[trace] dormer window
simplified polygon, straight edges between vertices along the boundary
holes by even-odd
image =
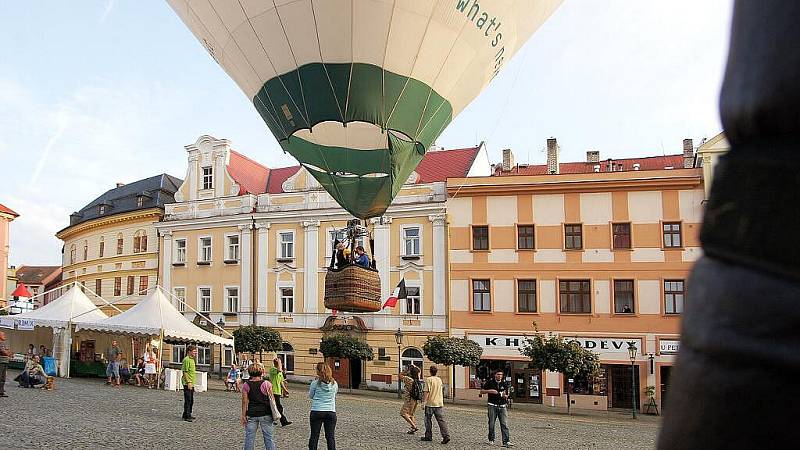
[[[143,206],[145,197],[141,195],[140,195],[138,196],[137,197],[137,207],[141,207]]]
[[[210,166],[202,168],[202,185],[204,190],[213,188],[213,168]]]
[[[99,204],[99,215],[104,215],[106,212],[106,206],[105,204],[101,204],[100,206]]]

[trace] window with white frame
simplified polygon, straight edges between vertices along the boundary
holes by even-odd
[[[212,166],[202,167],[202,183],[203,189],[213,189],[213,170]]]
[[[233,361],[233,349],[230,347],[225,347],[223,353],[223,366],[226,367],[230,367]]]
[[[230,235],[226,237],[227,243],[226,242],[227,251],[226,260],[231,261],[239,261],[240,252],[239,237],[238,235]]]
[[[200,257],[199,261],[204,262],[211,262],[212,258],[212,237],[205,237],[200,239]]]
[[[423,355],[421,351],[416,348],[410,347],[403,350],[401,358],[401,365],[404,370],[408,368],[412,364],[416,366],[422,371],[423,365]]]
[[[202,287],[198,289],[198,307],[201,312],[210,312],[211,310],[212,297],[211,296],[211,287]]]
[[[226,287],[226,299],[225,304],[226,308],[226,312],[237,313],[239,310],[239,287]]]
[[[186,257],[187,243],[186,239],[175,239],[175,256],[174,263],[186,263]]]
[[[173,290],[173,295],[176,297],[173,300],[176,307],[180,312],[185,312],[186,308],[185,306],[186,296],[186,289],[183,287],[174,287]]]
[[[333,254],[334,243],[338,240],[343,243],[347,238],[345,230],[328,230],[328,246],[326,256],[329,257]]]
[[[420,256],[420,243],[421,231],[419,227],[407,227],[402,229],[402,233],[404,256]]]
[[[405,307],[404,314],[408,314],[421,315],[421,302],[420,287],[407,286],[406,289],[407,296],[405,302]]]
[[[211,346],[204,346],[198,345],[197,348],[198,352],[196,364],[199,365],[210,365],[212,360],[211,355]]]
[[[280,232],[279,235],[280,247],[281,249],[280,254],[280,258],[294,258],[294,232]]]
[[[281,288],[280,287],[281,308],[281,312],[286,313],[294,313],[294,299],[293,288],[289,287]]]
[[[186,344],[172,344],[172,363],[181,363],[186,356]]]
[[[282,346],[282,350],[278,352],[276,356],[281,360],[283,367],[288,374],[294,373],[295,367],[295,359],[294,350],[292,346],[287,342],[283,342]]]

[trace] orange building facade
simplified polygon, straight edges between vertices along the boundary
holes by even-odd
[[[470,338],[484,349],[480,366],[457,369],[456,391],[459,398],[478,398],[481,380],[500,368],[514,388],[514,401],[566,407],[566,390],[571,389],[573,407],[593,409],[631,408],[634,389],[639,408],[646,408],[649,398],[644,393],[647,386],[655,387],[654,398],[659,407],[668,394],[666,388],[679,342],[679,329],[689,270],[701,253],[698,237],[704,196],[702,170],[694,167],[692,143],[687,140],[683,155],[600,162],[598,156],[587,155],[587,162],[558,165],[557,154],[549,166],[516,166],[508,153],[492,177],[449,179],[448,184],[450,334]],[[601,370],[595,378],[569,381],[559,374],[531,369],[519,350],[525,336],[535,332],[535,326],[539,332],[576,340],[599,355]],[[638,356],[632,366],[628,351],[629,341],[638,347]]]

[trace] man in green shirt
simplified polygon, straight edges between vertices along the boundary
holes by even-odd
[[[273,361],[273,366],[269,372],[269,378],[273,388],[273,392],[276,406],[281,415],[280,422],[282,427],[293,423],[287,419],[284,410],[281,400],[282,397],[288,397],[289,393],[286,383],[281,359],[276,357]]]
[[[184,398],[184,405],[183,420],[191,423],[194,419],[192,414],[194,387],[196,379],[196,366],[197,348],[194,344],[187,346],[186,356],[182,362],[182,379]]]

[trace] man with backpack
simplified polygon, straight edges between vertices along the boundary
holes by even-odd
[[[419,429],[415,424],[415,412],[419,402],[422,400],[424,387],[422,380],[420,378],[420,369],[412,364],[408,366],[401,379],[404,385],[404,402],[399,415],[411,426],[407,434],[413,434]]]

